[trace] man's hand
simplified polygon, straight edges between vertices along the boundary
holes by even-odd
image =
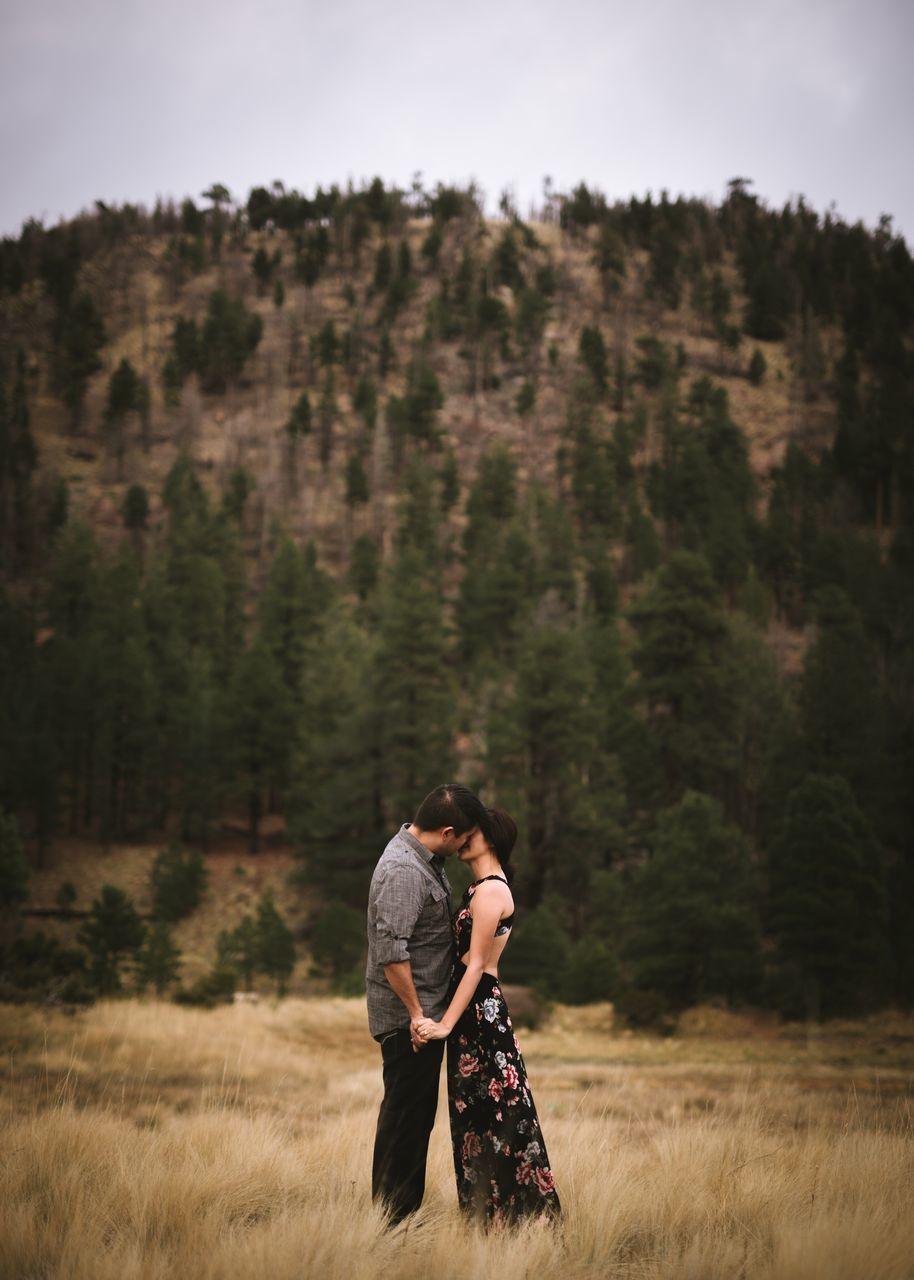
[[[425,1040],[421,1039],[418,1034],[418,1024],[424,1021],[424,1015],[421,1011],[410,1019],[410,1035],[414,1053],[425,1047]]]

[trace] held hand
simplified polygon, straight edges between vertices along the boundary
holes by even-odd
[[[442,1040],[447,1038],[450,1033],[451,1028],[443,1023],[435,1021],[429,1018],[423,1018],[418,1022],[417,1032],[422,1044],[432,1040]]]
[[[426,1020],[422,1014],[411,1019],[409,1028],[413,1051],[418,1053],[425,1045],[425,1040],[420,1037],[418,1031],[418,1025]]]

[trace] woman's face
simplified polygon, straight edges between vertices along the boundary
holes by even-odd
[[[472,835],[465,847],[460,850],[459,855],[460,860],[465,861],[469,861],[479,857],[487,852],[492,852],[481,829],[477,828]]]

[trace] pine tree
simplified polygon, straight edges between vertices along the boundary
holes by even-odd
[[[364,603],[377,585],[380,571],[380,555],[374,538],[368,534],[361,534],[354,542],[351,550],[348,576],[350,585],[360,599]]]
[[[712,798],[690,791],[673,807],[660,814],[650,860],[639,873],[634,885],[633,917],[625,953],[639,987],[658,991],[675,1007],[683,1007],[718,995],[731,1001],[754,996],[760,975],[759,930],[755,907],[757,891],[745,841],[739,831],[725,821],[721,808]]]
[[[361,457],[356,453],[349,458],[346,469],[346,486],[345,499],[347,506],[351,509],[368,503],[370,496],[367,478]]]
[[[730,639],[726,616],[705,560],[691,552],[675,552],[630,609],[630,618],[637,637],[632,659],[639,677],[636,693],[655,732],[660,748],[669,800],[678,799],[686,787],[721,792],[724,777],[733,769],[730,741],[734,699],[727,663]]]
[[[107,399],[104,415],[105,432],[108,445],[117,460],[117,473],[119,479],[123,478],[123,469],[126,446],[126,420],[131,413],[141,414],[148,405],[148,389],[129,361],[123,358],[109,380]]]
[[[57,356],[58,370],[58,381],[64,401],[71,412],[71,423],[74,431],[79,429],[86,390],[90,377],[101,369],[100,352],[107,339],[101,316],[89,292],[82,292],[64,316]]]
[[[239,659],[229,693],[228,711],[235,776],[247,801],[249,820],[249,846],[252,854],[259,849],[259,827],[265,795],[270,788],[282,786],[287,780],[294,733],[293,711],[281,667],[261,637]]]
[[[142,989],[151,984],[161,997],[178,979],[181,965],[181,952],[174,940],[169,926],[163,921],[156,921],[148,931],[143,946],[138,955],[137,976],[138,984]]]
[[[301,864],[301,882],[326,897],[363,908],[370,876],[384,829],[380,795],[385,788],[383,760],[378,751],[379,722],[373,696],[375,652],[373,638],[342,611],[336,611],[329,617],[323,641],[310,657],[303,680],[302,730],[292,764],[292,781],[287,809],[287,827]]]
[[[763,354],[757,346],[754,350],[748,366],[747,375],[750,382],[755,386],[761,385],[767,370],[767,363]]]
[[[534,571],[532,547],[517,515],[517,463],[505,448],[498,448],[482,456],[467,501],[467,522],[463,538],[464,564],[457,613],[463,653],[472,660],[484,654],[498,655],[504,661],[515,651],[517,640],[529,613]]]
[[[277,547],[259,603],[259,620],[260,634],[280,668],[290,698],[297,709],[302,702],[301,681],[309,656],[320,643],[322,620],[333,595],[333,588],[326,574],[317,566],[311,552],[302,552],[290,538],[284,536]]]
[[[99,897],[93,900],[89,918],[79,929],[77,938],[90,954],[90,975],[95,986],[105,995],[121,990],[121,968],[127,959],[135,956],[143,945],[146,931],[132,900],[123,890],[110,884],[103,884]]]
[[[878,686],[874,683],[875,658],[855,611],[839,587],[822,588],[817,598],[815,638],[806,655],[800,692],[801,723],[812,767],[818,772],[840,775],[848,781],[862,808],[872,819],[878,812],[884,731]]]
[[[258,904],[255,925],[257,944],[258,967],[265,974],[277,982],[277,995],[285,995],[285,984],[294,967],[296,952],[293,936],[276,907],[272,890],[265,888]]]
[[[141,484],[134,484],[129,487],[125,496],[122,508],[122,517],[126,528],[134,532],[146,530],[149,511],[149,501],[146,489]]]
[[[885,992],[885,932],[887,920],[884,857],[844,778],[811,773],[789,796],[781,830],[770,851],[770,924],[776,938],[780,968],[775,989],[786,1013],[815,1019],[870,1008]]]
[[[590,869],[603,864],[607,852],[599,818],[598,799],[588,784],[597,748],[593,674],[579,633],[552,622],[526,628],[516,662],[515,686],[491,700],[487,728],[489,770],[502,803],[514,814],[522,833],[519,884],[527,902],[537,907],[550,889],[572,901],[585,895]]]
[[[245,990],[250,990],[254,975],[259,966],[259,934],[254,917],[247,912],[233,930],[221,930],[217,939],[217,965],[234,968],[240,974]]]
[[[0,915],[7,915],[15,912],[29,896],[29,886],[30,870],[23,851],[17,823],[15,817],[0,810]]]
[[[201,853],[197,850],[186,850],[173,841],[168,847],[157,854],[150,873],[150,885],[153,901],[153,911],[159,921],[166,924],[178,921],[196,909],[205,893],[208,877],[208,872]]]
[[[239,379],[246,362],[259,344],[264,325],[259,314],[248,310],[241,296],[231,298],[221,289],[210,295],[207,315],[200,337],[199,353],[200,369],[205,390],[222,394]]]
[[[311,936],[311,948],[315,962],[329,972],[337,987],[348,985],[345,979],[355,979],[364,987],[364,967],[363,960],[366,947],[364,913],[341,903],[331,902],[323,909],[314,926]]]
[[[33,512],[32,476],[38,461],[38,453],[31,430],[26,383],[26,364],[24,351],[17,351],[16,376],[11,397],[7,398],[2,369],[0,369],[0,564],[4,560],[14,571],[19,570],[31,551]]]
[[[607,392],[609,371],[608,360],[604,341],[598,326],[585,326],[581,331],[579,342],[579,358],[590,375],[597,395],[602,397]]]
[[[339,411],[335,396],[335,385],[332,370],[328,370],[324,383],[318,407],[319,455],[321,464],[324,469],[328,466],[332,456],[334,428],[338,418]]]
[[[395,826],[412,812],[418,796],[424,795],[453,771],[453,739],[456,717],[456,693],[453,683],[449,638],[443,620],[437,575],[430,572],[428,559],[423,552],[409,545],[401,550],[389,568],[379,604],[378,645],[374,661],[372,704],[377,718],[377,751],[384,768],[384,816],[388,823]]]
[[[95,806],[100,822],[100,833],[104,839],[123,836],[132,816],[146,816],[144,788],[154,732],[155,693],[145,612],[142,607],[142,580],[136,556],[126,545],[115,560],[103,565],[99,577],[98,605],[86,654],[91,663],[93,712],[96,728],[92,749],[96,788]]]

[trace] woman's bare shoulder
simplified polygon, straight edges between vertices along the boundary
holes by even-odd
[[[471,896],[471,904],[477,900],[482,903],[497,905],[513,906],[513,896],[508,885],[503,880],[485,880],[477,883]]]

